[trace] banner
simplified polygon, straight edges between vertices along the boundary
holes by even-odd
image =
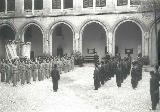
[[[14,41],[10,41],[5,45],[6,51],[7,60],[8,59],[14,59],[19,58],[17,55],[17,46],[15,42]]]
[[[27,58],[30,59],[31,46],[31,42],[26,42],[28,43],[23,43],[21,46],[21,55],[23,58]]]

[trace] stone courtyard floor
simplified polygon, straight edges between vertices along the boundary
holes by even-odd
[[[93,73],[94,67],[91,65],[86,65],[83,67],[76,67],[75,70],[68,73],[61,74],[61,78],[59,82],[59,88],[58,92],[53,92],[52,87],[52,83],[51,79],[47,79],[43,81],[39,82],[33,82],[30,84],[23,85],[22,87],[19,83],[17,87],[12,87],[12,85],[0,83],[0,112],[152,112],[150,109],[151,105],[149,89],[149,81],[150,77],[149,72],[143,71],[143,79],[140,81],[137,89],[133,90],[131,86],[131,78],[129,75],[122,85],[121,89],[117,87],[115,78],[113,78],[109,81],[97,91],[94,90],[93,83]],[[160,105],[158,105],[157,110],[153,112],[160,112]]]

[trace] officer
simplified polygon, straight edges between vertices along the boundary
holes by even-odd
[[[58,80],[60,79],[60,75],[58,69],[57,70],[57,65],[55,63],[53,70],[51,72],[52,81],[53,85],[53,91],[56,92],[57,92],[58,88]]]

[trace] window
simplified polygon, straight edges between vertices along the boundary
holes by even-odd
[[[93,7],[93,0],[83,0],[83,8],[92,7]]]
[[[130,0],[130,5],[140,5],[141,3],[141,1],[139,0]]]
[[[37,10],[42,10],[43,8],[43,0],[34,0],[34,9]]]
[[[15,11],[15,0],[7,0],[7,11]]]
[[[102,7],[106,6],[106,0],[96,0],[96,7]]]
[[[117,6],[121,6],[126,5],[128,4],[128,0],[117,0]]]
[[[5,0],[0,0],[0,12],[4,12],[5,10]]]
[[[61,0],[52,0],[52,9],[61,9]]]
[[[64,0],[64,9],[71,8],[73,8],[73,0]]]
[[[24,0],[24,10],[32,10],[32,0]]]

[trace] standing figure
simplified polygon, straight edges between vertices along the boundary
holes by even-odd
[[[100,79],[98,66],[96,63],[94,72],[93,76],[94,74],[93,80],[94,78],[94,84],[95,90],[99,90],[98,89],[100,86]]]
[[[17,63],[13,63],[12,68],[13,80],[13,86],[16,86],[17,84],[17,80],[18,68],[16,64]]]
[[[155,71],[151,71],[150,73],[151,77],[150,82],[150,91],[152,106],[152,110],[156,110],[156,107],[159,101],[159,82],[158,78],[154,72]]]
[[[55,63],[54,68],[51,72],[52,81],[53,85],[53,88],[54,92],[57,92],[58,88],[58,80],[60,79],[60,75],[58,69],[57,70],[57,65]]]
[[[116,82],[118,87],[121,87],[122,79],[122,66],[120,62],[117,64],[116,78]]]
[[[131,72],[131,80],[132,88],[135,89],[137,87],[139,79],[140,76],[139,77],[139,73],[140,75],[138,65],[137,61],[132,62],[133,64],[133,66]]]

